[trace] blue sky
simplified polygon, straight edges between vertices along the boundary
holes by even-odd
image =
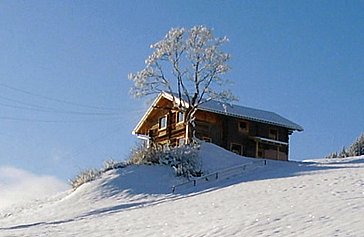
[[[232,69],[226,76],[235,83],[231,89],[240,99],[239,104],[276,112],[303,126],[305,131],[291,136],[290,158],[296,160],[319,158],[352,143],[364,130],[364,46],[364,1],[0,1],[0,166],[14,167],[39,175],[50,175],[65,181],[84,169],[100,167],[105,159],[123,160],[127,157],[131,148],[136,141],[131,132],[146,108],[144,101],[132,99],[128,93],[131,83],[127,78],[127,73],[139,71],[144,66],[144,60],[151,52],[149,45],[161,39],[171,27],[189,27],[202,24],[213,28],[216,36],[227,36],[231,41],[223,48],[233,56],[230,63]]]

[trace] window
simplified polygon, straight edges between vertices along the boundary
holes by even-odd
[[[245,121],[239,121],[238,127],[239,125],[238,130],[241,132],[248,132],[249,128],[248,123]]]
[[[278,131],[275,129],[270,129],[269,134],[269,138],[274,140],[278,140]]]
[[[159,129],[165,129],[167,126],[167,116],[163,116],[165,117],[161,117],[159,120]]]
[[[180,111],[178,113],[177,111],[176,118],[176,122],[179,123],[183,122],[184,120],[184,113]]]
[[[239,155],[243,154],[242,153],[242,146],[239,144],[231,143],[231,151]]]

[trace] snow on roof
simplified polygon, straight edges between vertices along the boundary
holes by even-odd
[[[197,108],[200,110],[216,113],[220,114],[239,118],[258,122],[270,124],[283,127],[294,130],[303,131],[303,127],[277,114],[273,112],[252,108],[234,104],[224,103],[214,100],[210,100],[202,104]],[[167,99],[174,100],[170,93],[163,92],[163,94]],[[178,94],[173,93],[174,98],[178,100]],[[187,101],[183,95],[182,97],[183,100]]]
[[[233,104],[223,103],[215,100],[211,100],[201,104],[198,108],[200,110],[229,116],[244,119],[273,125],[287,128],[292,130],[303,131],[303,127],[273,112],[257,109],[247,107]],[[157,96],[153,103],[134,129],[132,134],[136,134],[136,132],[141,126],[143,122],[149,114],[153,109],[155,105],[162,97],[166,98],[170,100],[174,100],[178,103],[179,97],[176,93],[172,94],[164,92]],[[187,99],[182,96],[182,102],[184,106],[188,106]]]
[[[204,103],[199,106],[199,109],[205,111],[221,114],[248,120],[270,124],[283,127],[294,130],[303,131],[303,127],[273,112],[237,105],[232,104],[232,105],[220,102],[213,100]]]

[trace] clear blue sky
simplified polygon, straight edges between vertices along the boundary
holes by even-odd
[[[100,167],[104,159],[125,159],[136,140],[130,133],[145,110],[144,100],[135,101],[128,94],[131,83],[127,78],[127,74],[141,69],[144,65],[144,60],[151,52],[149,45],[161,39],[170,28],[178,26],[187,27],[202,24],[214,28],[217,36],[226,36],[231,40],[224,49],[232,55],[231,64],[232,70],[227,76],[235,83],[232,89],[240,99],[239,104],[276,112],[303,126],[306,130],[291,137],[290,158],[296,160],[318,158],[349,144],[364,131],[364,1],[160,1],[0,1],[0,166],[12,166],[37,174],[53,175],[63,180],[73,177],[79,171],[86,168]]]

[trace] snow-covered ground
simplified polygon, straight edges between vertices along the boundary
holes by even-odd
[[[153,236],[364,236],[364,156],[360,157],[335,160],[318,160],[306,162],[290,162],[268,161],[267,165],[252,169],[230,178],[201,184],[186,190],[180,190],[171,195],[171,186],[186,181],[182,178],[175,178],[171,168],[160,166],[131,166],[105,173],[102,178],[82,186],[75,191],[68,191],[44,200],[39,200],[7,209],[0,209],[0,236]],[[242,158],[210,144],[203,144],[201,150],[204,166],[210,173],[214,170],[245,163],[250,163],[251,159]]]

